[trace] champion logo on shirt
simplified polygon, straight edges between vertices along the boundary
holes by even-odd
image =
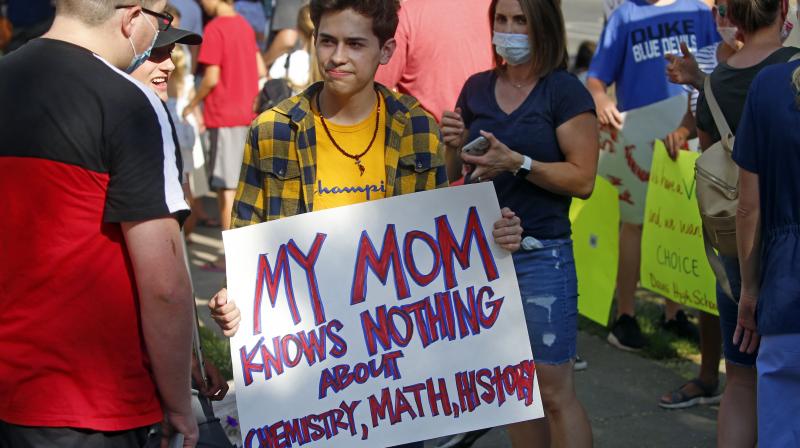
[[[367,202],[371,199],[371,194],[379,192],[385,193],[385,182],[381,180],[380,185],[368,184],[361,186],[341,186],[325,187],[322,180],[318,180],[318,189],[315,193],[322,195],[331,194],[335,195],[355,193],[365,193]]]
[[[666,21],[656,24],[649,24],[632,30],[630,34],[634,59],[636,63],[658,58],[662,58],[667,54],[681,54],[680,43],[686,43],[692,53],[697,53],[697,41],[694,20],[674,20]]]

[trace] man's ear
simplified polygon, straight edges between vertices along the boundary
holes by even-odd
[[[384,65],[388,64],[392,56],[396,49],[397,45],[396,41],[393,37],[385,42],[381,49],[380,65]]]
[[[124,7],[120,25],[123,34],[127,39],[133,35],[133,32],[136,22],[141,15],[142,11],[140,6],[134,6],[136,7],[125,8]]]

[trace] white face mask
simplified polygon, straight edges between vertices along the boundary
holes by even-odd
[[[152,50],[157,39],[159,32],[146,17],[142,18],[154,29],[155,33],[153,37],[152,41],[147,49],[142,53],[137,55],[136,49],[132,40],[132,35],[128,38],[133,51],[134,55],[130,64],[125,71],[130,74],[143,64],[150,56]]]
[[[737,41],[736,36],[738,31],[738,27],[717,27],[717,30],[720,35],[725,43],[729,46],[733,48],[737,48]]]
[[[518,34],[494,32],[492,42],[495,46],[497,53],[510,65],[520,65],[531,60],[531,50],[529,40],[527,34]]]

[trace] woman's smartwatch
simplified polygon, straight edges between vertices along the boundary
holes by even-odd
[[[514,173],[515,176],[522,179],[526,179],[531,170],[533,160],[527,156],[523,156],[523,160],[520,166]]]

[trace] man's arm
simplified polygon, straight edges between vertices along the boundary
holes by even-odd
[[[297,43],[299,38],[299,32],[293,28],[287,28],[277,32],[264,55],[264,62],[266,67],[269,68],[274,63],[277,58],[293,49]]]
[[[168,424],[186,437],[184,446],[194,446],[198,439],[198,430],[191,406],[191,359],[194,318],[192,290],[186,268],[179,224],[172,216],[140,222],[123,222],[121,226],[132,263],[138,291],[142,327],[146,349],[152,365],[152,371]]]
[[[615,102],[608,96],[606,83],[599,79],[591,76],[587,78],[586,87],[594,99],[596,108],[598,121],[603,125],[611,125],[621,130],[623,123],[623,118],[619,111]]]

